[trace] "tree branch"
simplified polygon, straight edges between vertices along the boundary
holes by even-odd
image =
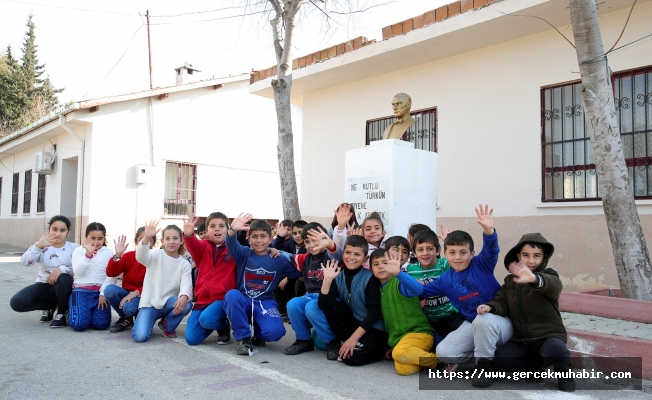
[[[552,24],[543,18],[537,16],[529,15],[522,15],[508,14],[500,11],[496,9],[496,11],[497,11],[502,14],[507,16],[518,17],[527,17],[536,18],[541,20],[545,22],[558,32],[574,49],[576,46]]]

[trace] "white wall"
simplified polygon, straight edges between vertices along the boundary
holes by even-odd
[[[579,79],[575,50],[554,30],[545,32],[431,63],[306,94],[303,99],[304,115],[303,167],[301,199],[302,214],[314,217],[330,217],[335,206],[343,201],[344,155],[347,150],[364,146],[366,120],[391,115],[391,99],[395,93],[404,92],[411,95],[413,102],[412,110],[434,107],[438,109],[438,148],[439,154],[438,217],[460,217],[473,215],[473,207],[482,201],[491,204],[504,216],[571,214],[600,214],[601,206],[541,208],[541,168],[540,87]],[[652,64],[652,40],[609,55],[609,66],[615,71],[640,67]],[[648,34],[652,18],[652,2],[638,4],[620,43],[624,44]],[[629,8],[608,14],[602,13],[600,20],[605,46],[610,47],[620,33]],[[639,207],[642,213],[652,213],[652,205]],[[404,174],[409,177],[412,166],[404,165]],[[565,33],[572,38],[570,29]]]
[[[221,211],[232,217],[243,211],[251,212],[258,218],[282,218],[282,213],[276,152],[277,128],[273,101],[248,94],[248,80],[228,84],[216,91],[211,87],[169,94],[167,99],[160,101],[154,97],[154,167],[149,168],[147,184],[135,184],[135,164],[151,165],[148,98],[100,106],[100,111],[93,113],[83,111],[82,118],[92,124],[92,155],[89,160],[91,175],[90,191],[85,199],[88,203],[90,220],[102,222],[107,226],[109,239],[125,233],[131,240],[133,232],[149,218],[162,218],[166,160],[197,164],[197,215],[205,216],[214,211]],[[300,175],[301,131],[300,107],[295,107],[295,138],[297,174]],[[160,224],[181,223],[178,217],[168,217]]]

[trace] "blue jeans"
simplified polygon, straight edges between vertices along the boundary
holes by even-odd
[[[212,303],[206,308],[193,310],[187,322],[185,337],[188,344],[191,345],[198,345],[204,340],[215,330],[225,329],[227,327],[226,314],[224,310],[224,300],[217,300]]]
[[[327,343],[335,339],[336,337],[329,325],[326,317],[323,312],[318,306],[318,294],[305,294],[304,296],[292,298],[287,305],[287,312],[297,340],[309,340],[311,337],[310,324],[314,327],[317,333],[322,340]]]
[[[282,319],[278,310],[276,302],[272,299],[264,300],[253,300],[246,296],[236,289],[233,289],[228,291],[224,299],[224,310],[225,310],[233,329],[233,335],[236,340],[241,340],[247,337],[251,337],[250,322],[253,319],[254,331],[254,335],[266,342],[274,342],[280,340],[286,333]],[[252,301],[253,303],[253,316],[252,313]]]
[[[138,315],[138,306],[140,301],[140,297],[137,297],[129,301],[124,303],[123,308],[120,308],[119,305],[123,298],[130,294],[130,291],[116,285],[107,285],[104,291],[104,295],[111,306],[118,314],[120,318],[126,317],[132,317]]]
[[[153,307],[144,307],[140,308],[137,318],[132,329],[132,339],[137,342],[144,342],[148,340],[151,334],[153,326],[158,319],[165,318],[166,325],[168,332],[174,332],[183,319],[192,310],[192,304],[189,300],[186,304],[185,310],[179,314],[173,314],[174,305],[178,298],[177,296],[170,297],[162,309],[157,309]]]

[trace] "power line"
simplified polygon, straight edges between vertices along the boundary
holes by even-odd
[[[247,6],[235,6],[231,7],[226,7],[218,9],[212,10],[200,11],[184,13],[167,15],[150,15],[151,18],[166,18],[182,16],[197,14],[209,13],[222,11],[224,10],[235,9],[244,8]]]
[[[136,35],[144,25],[140,25],[133,35],[129,42],[127,47],[122,54],[118,60],[109,71],[101,81],[99,82],[91,89],[81,97],[80,101],[84,99],[87,95],[101,84],[110,74],[119,63],[122,59],[130,47]]]
[[[3,1],[15,3],[20,4],[31,5],[43,7],[73,10],[89,12],[106,13],[121,15],[128,16],[135,15],[139,14],[133,13],[124,13],[112,11],[104,10],[96,10],[80,8],[70,7],[56,6],[44,4],[35,3],[19,1],[15,0],[3,0]]]
[[[216,18],[201,20],[188,21],[174,22],[167,22],[153,23],[149,25],[161,25],[184,24],[193,23],[206,22],[230,19],[237,18],[254,15],[269,12],[267,11],[260,11],[258,12],[254,12],[235,15],[224,17]],[[149,16],[152,17],[154,16]]]

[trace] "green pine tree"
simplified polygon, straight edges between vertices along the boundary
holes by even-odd
[[[0,64],[0,136],[26,126],[49,113],[59,106],[57,94],[62,92],[63,88],[59,89],[55,88],[48,77],[42,79],[45,69],[45,64],[39,64],[38,60],[35,30],[35,25],[32,18],[29,14],[27,22],[28,29],[25,33],[20,64],[13,56],[9,45],[3,60]]]

